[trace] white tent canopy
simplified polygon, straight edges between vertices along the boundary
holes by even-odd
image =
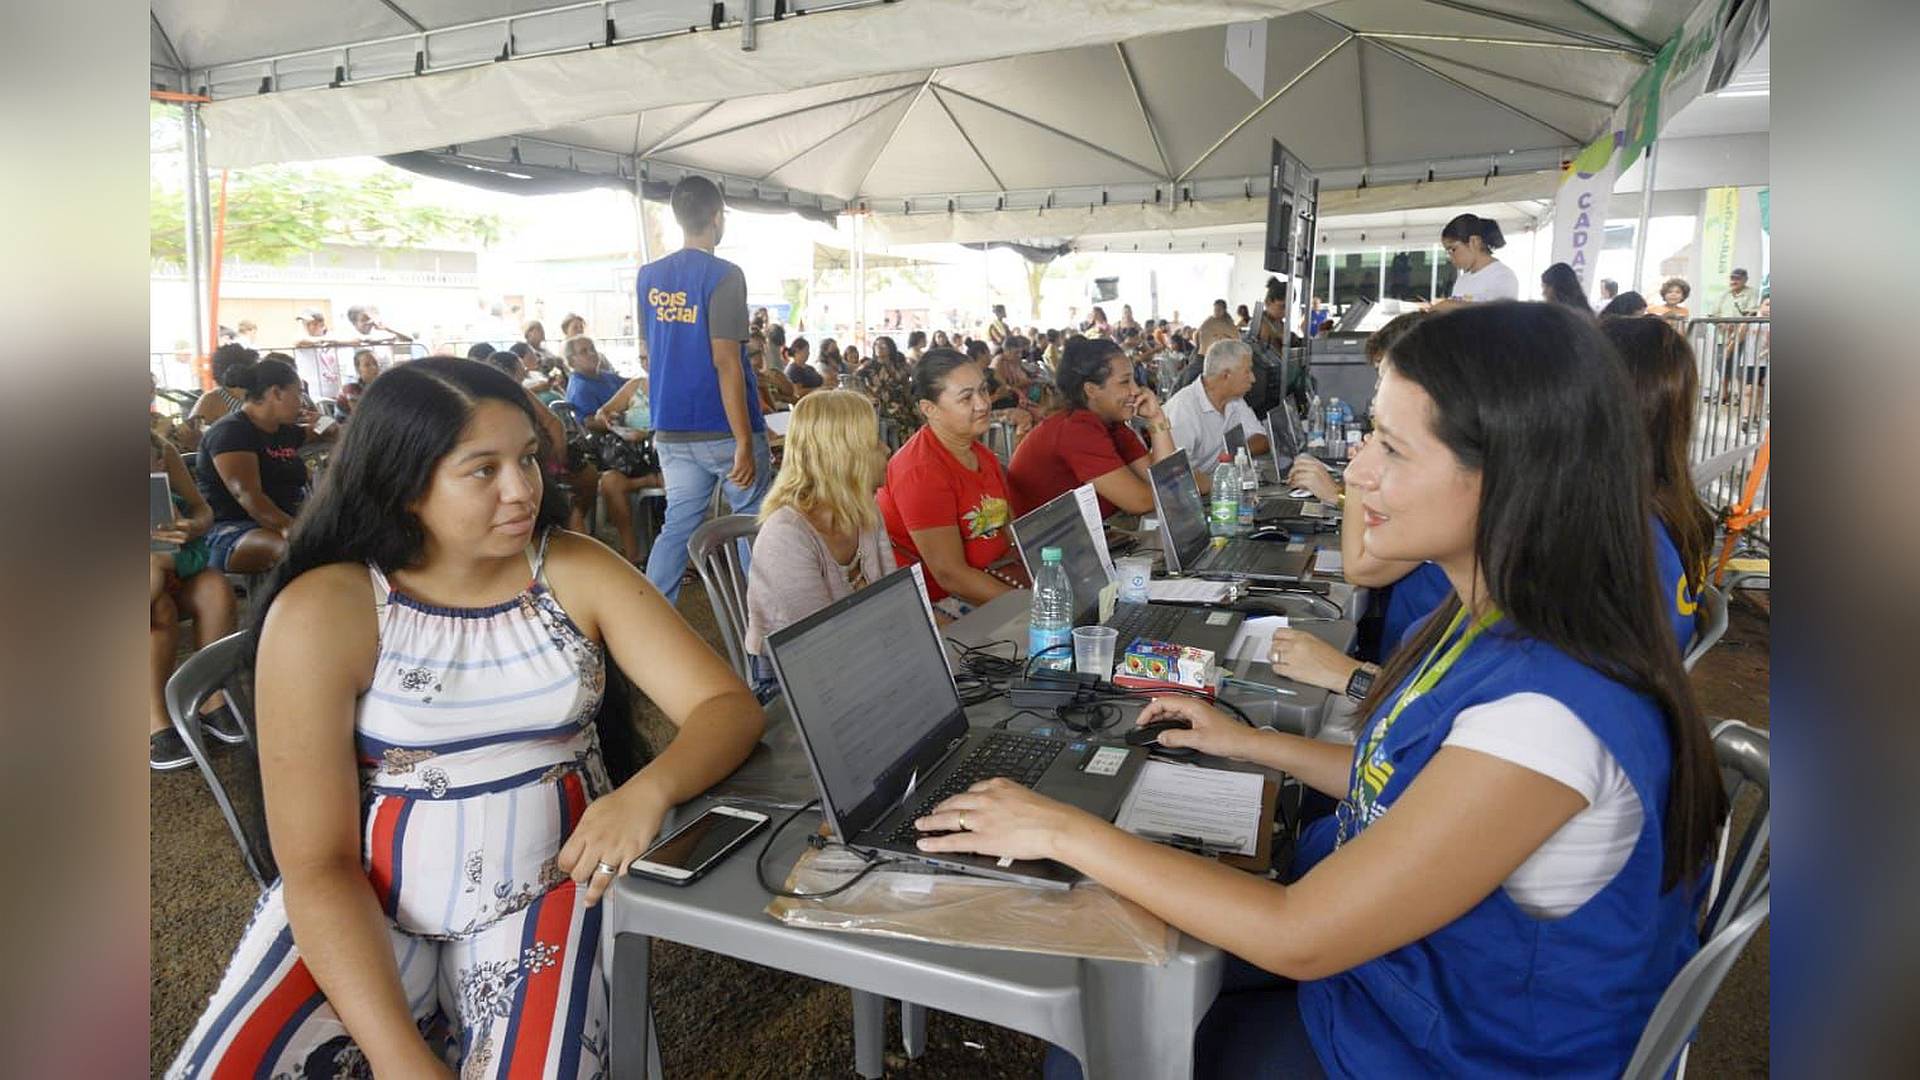
[[[1270,141],[1279,139],[1323,177],[1325,214],[1543,197],[1563,156],[1598,134],[1660,43],[1681,24],[1693,0],[1056,0],[1043,4],[1009,0],[867,0],[751,24],[755,49],[743,52],[749,3],[729,0],[716,31],[706,1],[470,4],[453,0],[342,0],[318,10],[296,0],[154,0],[155,79],[184,70],[178,84],[216,99],[203,108],[212,165],[441,149],[476,163],[550,165],[634,181],[698,172],[720,178],[729,192],[827,211],[864,207],[889,238],[904,242],[1129,232],[1262,220]],[[1264,21],[1265,63],[1257,94],[1224,65],[1229,22]]]

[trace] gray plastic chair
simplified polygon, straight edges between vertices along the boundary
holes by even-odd
[[[758,519],[748,515],[725,515],[712,518],[698,527],[688,540],[688,554],[705,588],[726,648],[729,662],[740,677],[751,686],[754,681],[751,659],[745,650],[747,571],[746,555],[758,531]]]
[[[703,583],[734,670],[750,687],[755,681],[751,658],[745,648],[747,574],[745,554],[758,534],[758,519],[748,515],[725,515],[703,522],[688,539],[689,556]],[[885,997],[852,989],[854,1020],[856,1071],[861,1077],[878,1078],[883,1070]],[[926,1008],[910,1002],[902,1002],[903,1041],[910,1058],[918,1058],[925,1049]]]
[[[187,660],[167,681],[164,696],[169,717],[207,783],[238,846],[246,868],[263,890],[279,877],[269,840],[262,796],[250,680],[248,645],[249,631],[239,631],[208,645]],[[247,740],[233,749],[243,763],[237,781],[244,804],[239,805],[213,768],[199,718],[200,708],[214,691],[222,691]]]
[[[1766,922],[1770,909],[1770,866],[1766,865],[1770,834],[1770,740],[1768,734],[1742,722],[1727,719],[1713,729],[1713,743],[1732,804],[1736,806],[1750,790],[1758,794],[1750,820],[1736,842],[1731,819],[1723,827],[1710,895],[1711,901],[1701,930],[1702,948],[1676,975],[1656,1006],[1623,1075],[1628,1080],[1656,1080],[1677,1064],[1676,1076],[1684,1076],[1686,1052],[1702,1015],[1725,977],[1754,934]]]
[[[1684,668],[1689,671],[1724,637],[1729,625],[1728,593],[1711,585],[1706,585],[1698,598],[1701,611],[1695,637],[1684,657]]]
[[[984,442],[1004,466],[1009,463],[1015,446],[1015,434],[1013,425],[1005,421],[990,421]]]

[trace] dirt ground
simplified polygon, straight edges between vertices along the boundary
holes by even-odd
[[[780,1077],[853,1075],[849,992],[842,988],[675,945],[656,942],[654,955],[655,1005],[665,1068],[674,1076]],[[257,893],[198,771],[187,769],[151,777],[151,1061],[155,1076],[164,1069],[198,1017],[246,923]],[[1768,932],[1763,928],[1731,972],[1706,1015],[1688,1064],[1692,1075],[1703,1077],[1765,1076],[1769,1063]],[[1038,1040],[971,1020],[937,1012],[929,1017],[927,1053],[913,1062],[903,1056],[896,1013],[889,1016],[888,1076],[907,1078],[961,1078],[1038,1075],[1044,1048]],[[1733,606],[1729,633],[1693,674],[1706,715],[1741,719],[1765,728],[1769,717],[1769,613],[1766,594],[1741,597]],[[702,589],[688,586],[681,595],[681,612],[719,648],[719,639]],[[656,733],[664,725],[643,702],[642,731]],[[216,768],[231,768],[236,756],[216,750]]]

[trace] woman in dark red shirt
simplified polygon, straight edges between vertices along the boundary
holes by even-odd
[[[1151,513],[1154,505],[1147,468],[1178,450],[1170,426],[1154,393],[1136,384],[1133,366],[1111,339],[1070,338],[1059,366],[1056,385],[1069,406],[1038,424],[1018,445],[1011,459],[1009,474],[1016,514],[1022,514],[1083,483],[1093,483],[1103,518],[1119,511],[1136,514]],[[1150,444],[1144,444],[1127,422],[1136,416],[1147,422]]]
[[[990,404],[979,368],[958,351],[934,348],[921,357],[911,376],[916,408],[927,423],[890,459],[878,502],[899,566],[924,563],[930,597],[937,602],[951,597],[969,605],[980,605],[1010,589],[1027,585],[1016,560],[1009,561],[1011,511],[1006,477],[993,453],[979,440],[989,424]],[[945,606],[949,614],[959,613],[954,604]]]

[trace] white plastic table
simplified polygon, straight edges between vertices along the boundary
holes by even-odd
[[[1219,990],[1223,953],[1181,934],[1175,954],[1162,966],[959,947],[788,927],[763,913],[770,898],[756,881],[753,862],[763,840],[757,837],[700,881],[681,887],[623,876],[602,900],[601,941],[608,966],[614,1076],[620,1079],[658,1075],[657,1043],[651,1028],[648,969],[651,938],[661,938],[866,992],[856,995],[856,1030],[865,1030],[868,1057],[878,1058],[879,1006],[886,997],[981,1020],[1042,1038],[1075,1055],[1090,1078],[1183,1078],[1191,1075],[1193,1033]],[[681,808],[682,818],[701,812],[715,797],[739,797],[754,789],[792,805],[812,798],[811,780],[781,703],[769,705],[769,732],[761,751],[715,792]],[[1013,592],[946,628],[947,636],[974,645],[1024,609],[1026,594]],[[812,811],[787,829],[767,857],[768,877],[782,881],[820,818]],[[1002,699],[968,713],[975,725],[992,723],[1010,711]],[[878,1060],[859,1062],[863,1074],[878,1075]]]

